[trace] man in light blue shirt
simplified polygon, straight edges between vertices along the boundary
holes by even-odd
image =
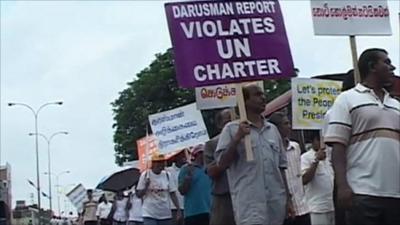
[[[287,166],[286,156],[281,137],[277,128],[272,124],[266,121],[260,114],[264,111],[265,103],[265,99],[263,91],[256,85],[249,85],[243,88],[243,92],[248,120],[245,122],[234,121],[227,124],[224,128],[220,136],[217,148],[216,154],[218,161],[218,165],[223,168],[227,168],[227,172],[236,223],[242,225],[279,225],[283,223],[289,209],[294,210],[291,206],[284,170]],[[244,136],[250,135],[254,160],[247,162],[244,145]]]
[[[211,180],[205,171],[205,167],[203,165],[203,157],[204,145],[199,145],[194,148],[192,154],[193,158],[193,162],[191,164],[187,164],[181,168],[178,178],[179,185],[178,189],[184,197],[184,209],[185,225],[202,225],[209,224],[210,211],[211,203]]]

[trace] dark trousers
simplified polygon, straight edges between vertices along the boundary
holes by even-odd
[[[294,218],[293,219],[289,218],[285,219],[284,224],[285,225],[311,225],[311,221],[310,216],[309,214],[304,214],[306,215],[297,216]]]
[[[379,197],[364,195],[354,195],[352,201],[352,208],[346,211],[346,216],[347,224],[352,225],[400,225],[400,198],[395,198]]]
[[[97,225],[97,221],[86,221],[85,220],[84,225]]]
[[[347,225],[346,220],[346,210],[343,208],[339,206],[337,199],[337,190],[336,181],[334,185],[333,196],[335,211],[335,224],[338,225]]]
[[[113,223],[108,219],[100,219],[100,225],[110,225]]]
[[[209,225],[209,214],[207,213],[203,213],[205,214],[200,214],[188,217],[186,217],[184,221],[185,223],[185,225]]]
[[[229,193],[228,194],[220,195],[213,195],[211,210],[210,221],[210,225],[235,225],[234,215],[233,210],[231,197]]]

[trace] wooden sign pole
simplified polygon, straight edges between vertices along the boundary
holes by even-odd
[[[350,42],[352,57],[354,72],[354,83],[355,85],[361,81],[358,66],[358,58],[357,53],[356,40],[354,35],[349,36]]]
[[[240,83],[239,82],[236,86],[237,99],[240,116],[240,122],[247,121],[247,115],[245,106],[244,99],[242,91],[242,84]],[[247,161],[252,161],[254,160],[253,151],[252,151],[250,135],[246,135],[245,138],[245,145],[246,157]]]

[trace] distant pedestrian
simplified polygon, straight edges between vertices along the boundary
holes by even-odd
[[[99,206],[98,204],[96,215],[98,219],[100,225],[110,225],[111,223],[111,221],[109,219],[109,215],[111,211],[112,207],[112,203],[109,202],[106,197],[104,193],[100,198],[99,201]]]
[[[211,197],[211,180],[207,174],[204,165],[203,161],[203,157],[204,145],[196,145],[192,153],[193,162],[189,164],[184,165],[180,171],[179,176],[179,189],[180,193],[184,196],[185,214],[185,225],[208,225],[210,217]]]
[[[128,217],[128,212],[127,208],[128,198],[124,196],[124,195],[123,191],[118,191],[114,199],[112,211],[113,215],[112,214],[113,223],[111,224],[116,225],[126,225],[126,224]]]
[[[143,202],[141,198],[138,197],[136,191],[136,187],[134,186],[131,191],[129,195],[129,201],[127,206],[128,214],[128,221],[127,225],[143,225],[143,221],[142,202]]]
[[[96,215],[97,207],[97,203],[93,198],[93,191],[92,189],[88,189],[87,192],[87,200],[83,202],[83,206],[82,217],[84,225],[97,225],[97,219]]]

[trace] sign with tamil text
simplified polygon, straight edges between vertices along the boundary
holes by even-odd
[[[196,102],[188,105],[171,110],[155,114],[149,116],[149,121],[153,132],[158,142],[158,149],[161,154],[166,154],[192,146],[199,144],[203,144],[210,139],[200,111],[196,109]]]
[[[390,16],[388,5],[386,0],[346,0],[348,1],[340,0],[311,0],[311,7],[314,29],[314,33],[317,35],[347,35],[345,36],[354,35],[391,35]]]
[[[333,105],[335,98],[341,93],[342,85],[342,81],[323,80],[319,79],[301,78],[293,78],[291,83],[292,99],[292,129],[322,129],[324,122],[324,117],[329,108]]]
[[[275,0],[229,1],[202,1],[167,3],[165,7],[169,29],[173,47],[177,79],[181,87],[200,87],[213,85],[248,81],[289,77],[294,75],[293,63],[279,2]]]
[[[237,103],[236,94],[236,89],[235,85],[217,85],[214,86],[199,87],[195,89],[197,109],[201,110],[210,109],[224,108],[231,107],[235,107]]]

